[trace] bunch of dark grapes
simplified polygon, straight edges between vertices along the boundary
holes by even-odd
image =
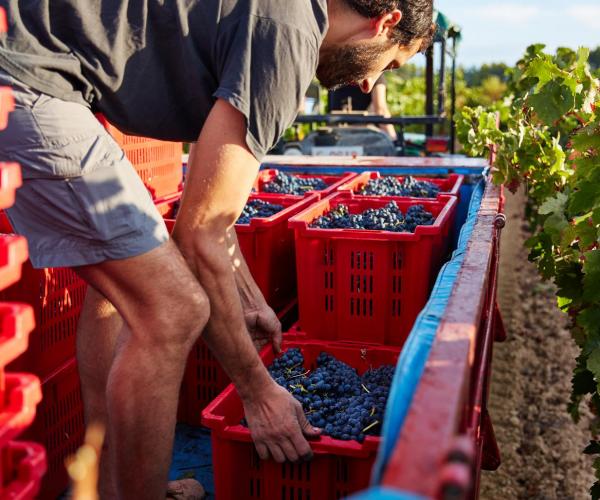
[[[296,195],[302,195],[309,191],[320,191],[325,189],[329,186],[321,178],[305,178],[286,174],[282,172],[278,172],[274,178],[263,186],[263,192]]]
[[[311,223],[310,227],[325,229],[353,229],[380,230],[396,232],[414,232],[418,225],[432,225],[436,218],[421,205],[415,205],[410,207],[404,215],[395,201],[390,201],[385,207],[377,209],[368,209],[359,214],[351,214],[346,205],[340,204],[325,214],[317,218]]]
[[[328,353],[322,352],[316,360],[316,368],[312,371],[304,369],[304,359],[300,349],[291,348],[273,362],[268,370],[275,381],[290,392],[301,403],[311,425],[321,428],[324,434],[340,440],[355,440],[362,442],[367,435],[380,435],[381,427],[395,366],[386,365],[368,370],[362,377],[351,367]]]
[[[248,201],[236,223],[239,224],[249,224],[251,219],[256,218],[267,218],[285,209],[282,205],[274,204],[257,199]]]
[[[393,176],[386,176],[370,180],[358,193],[362,195],[395,196],[413,197],[434,198],[438,195],[440,188],[435,184],[425,181],[420,181],[410,176],[405,177],[401,180]]]

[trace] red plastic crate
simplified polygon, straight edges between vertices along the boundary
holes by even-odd
[[[78,321],[88,285],[71,269],[63,268],[34,269],[29,261],[23,265],[22,280],[0,293],[0,300],[7,300],[25,302],[32,305],[35,317],[35,329],[29,340],[29,348],[8,367],[12,370],[32,372],[43,378],[47,376],[75,355],[75,341]]]
[[[21,236],[0,234],[0,290],[4,289],[20,280],[22,275],[22,265],[28,260],[28,248],[26,239]]]
[[[33,422],[36,412],[36,406],[41,400],[42,396],[39,379],[33,375],[9,373],[3,376],[3,398],[0,407],[0,448],[5,447],[9,441],[17,437]]]
[[[442,178],[431,177],[411,176],[419,181],[425,181],[434,184],[440,188],[440,194],[445,194],[459,196],[461,186],[464,182],[464,175],[455,174],[451,174]],[[350,181],[340,186],[338,190],[343,191],[349,190],[359,195],[358,191],[368,184],[369,181],[383,177],[388,177],[388,175],[383,175],[379,172],[375,171],[368,171],[358,175]],[[407,176],[391,176],[402,180]]]
[[[6,14],[5,10],[2,8],[0,8],[0,33],[6,33],[8,29],[8,26]]]
[[[0,304],[0,381],[3,375],[3,368],[24,352],[25,352],[28,346],[28,338],[34,327],[34,317],[32,308],[26,304],[4,302]]]
[[[230,384],[230,379],[205,343],[200,337],[193,348],[188,359],[181,389],[178,413],[178,421],[191,425],[197,426],[201,425],[201,411],[222,392]],[[276,313],[282,324],[282,328],[286,328],[286,324],[290,325],[295,317],[296,300]]]
[[[428,153],[446,153],[449,151],[450,139],[448,136],[436,136],[432,137],[427,137],[426,142],[425,148]]]
[[[306,499],[315,500],[341,499],[369,485],[371,471],[380,441],[379,437],[367,436],[364,442],[342,441],[325,436],[310,442],[315,456],[311,462],[299,464],[278,464],[271,460],[261,461],[255,451],[249,430],[240,424],[243,413],[242,403],[234,387],[230,385],[203,413],[202,423],[211,429],[213,464],[216,497],[222,500],[248,498],[270,500]],[[396,364],[400,349],[368,345],[315,342],[301,342],[291,341],[283,343],[283,348],[300,347],[304,355],[307,368],[313,366],[320,352],[326,351],[352,366],[361,374],[368,369],[386,364]],[[260,354],[267,366],[274,360],[274,353],[270,347]]]
[[[16,163],[12,163],[0,162],[0,209],[4,209],[13,205],[15,201],[15,192],[22,184],[22,178],[20,166]],[[0,86],[0,130],[2,130],[2,115],[3,111],[2,94],[3,88]]]
[[[46,471],[46,456],[44,448],[40,444],[26,442],[12,441],[5,446],[0,452],[1,468],[0,499],[15,500],[31,500],[38,497],[38,493],[40,489],[41,480]]]
[[[194,346],[188,358],[181,389],[178,413],[178,421],[191,425],[201,425],[201,411],[223,391],[231,383],[229,378],[204,341],[200,337]]]
[[[249,224],[236,224],[235,228],[240,248],[252,275],[268,303],[277,312],[287,306],[294,299],[296,286],[294,236],[293,231],[288,228],[288,220],[292,217],[317,200],[317,196],[312,196],[300,198],[283,195],[265,193],[261,194],[254,193],[250,195],[249,200],[259,199],[270,203],[282,205],[285,209],[271,217],[252,219]],[[174,203],[180,199],[179,195],[164,198],[156,202],[157,208],[164,217],[168,229],[172,230],[175,221],[171,219]]]
[[[14,111],[15,105],[14,99],[11,87],[0,87],[0,130],[4,130],[8,124],[9,114]],[[1,208],[7,208],[5,206]]]
[[[111,124],[101,115],[97,115],[100,121],[122,149],[134,167],[150,193],[155,199],[179,192],[183,181],[183,171],[182,162],[183,144],[179,142],[162,141],[154,139],[124,134]]]
[[[43,444],[47,451],[48,471],[42,482],[40,498],[53,500],[67,488],[69,481],[64,462],[67,457],[75,453],[83,442],[85,426],[79,376],[76,363],[73,358],[42,383],[43,400],[38,407],[36,419],[25,435],[29,439]]]
[[[166,220],[169,220],[168,228],[171,232],[175,217],[174,210],[181,200],[182,192],[177,192],[177,193],[167,196],[161,198],[154,201],[154,203],[161,216]]]
[[[447,244],[457,203],[456,196],[440,195],[436,200],[408,198],[389,198],[357,196],[350,192],[340,192],[314,204],[290,220],[290,225],[295,231],[296,242],[299,312],[299,326],[312,337],[327,340],[365,341],[385,345],[402,345],[411,329],[418,314],[425,304],[441,263],[444,250]],[[432,226],[417,226],[415,233],[400,233],[346,229],[320,229],[307,227],[314,219],[340,204],[347,205],[351,213],[359,213],[370,208],[381,208],[391,200],[395,200],[404,213],[411,205],[420,204],[437,218]]]
[[[346,173],[334,175],[311,174],[287,172],[283,172],[299,178],[318,178],[324,181],[329,186],[324,190],[314,190],[308,191],[301,196],[289,194],[285,196],[292,196],[297,199],[318,194],[319,199],[332,193],[338,189],[342,185],[348,182],[357,175],[354,173]],[[264,186],[273,180],[280,171],[276,169],[269,169],[260,171],[253,187],[257,193],[272,194],[264,192]]]
[[[299,201],[286,195],[268,194],[251,194],[249,200],[257,199],[284,206],[284,210],[268,218],[260,218],[252,219],[249,224],[236,224],[235,228],[240,248],[253,277],[263,294],[268,304],[276,310],[286,306],[294,297],[296,286],[294,236],[293,231],[288,228],[288,220],[295,215],[317,200],[316,196],[307,197]]]

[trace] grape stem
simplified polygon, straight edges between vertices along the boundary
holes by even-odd
[[[362,430],[363,435],[366,432],[371,429],[380,423],[377,419],[376,421],[375,421]]]

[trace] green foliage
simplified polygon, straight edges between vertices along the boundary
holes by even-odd
[[[590,65],[593,70],[599,70],[600,68],[600,46],[595,49],[591,51],[589,61]]]
[[[581,48],[577,52],[562,47],[553,55],[545,53],[543,45],[532,45],[516,66],[507,72],[509,93],[504,102],[508,111],[500,124],[497,109],[465,107],[457,116],[457,132],[466,152],[473,155],[482,155],[494,149],[496,153],[494,181],[506,185],[513,190],[524,184],[532,204],[536,207],[533,236],[527,242],[532,260],[544,278],[553,280],[557,287],[558,306],[571,317],[572,335],[580,350],[572,381],[572,396],[568,409],[575,420],[579,419],[579,409],[584,399],[589,398],[591,406],[598,414],[600,409],[600,114],[599,81],[592,75],[589,62],[590,50]],[[590,491],[592,498],[600,500],[600,456],[594,462],[598,481]],[[593,441],[584,453],[600,455],[600,443]]]
[[[502,63],[492,63],[490,64],[484,64],[480,67],[472,67],[464,71],[464,75],[465,81],[468,87],[472,87],[483,86],[484,82],[490,78],[494,78],[505,83],[507,78],[506,73],[508,68],[506,64]]]
[[[423,115],[425,111],[425,92],[426,86],[424,76],[420,75],[409,77],[405,77],[401,74],[396,72],[390,72],[386,74],[387,99],[391,114],[394,116],[408,116]]]

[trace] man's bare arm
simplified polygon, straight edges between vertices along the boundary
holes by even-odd
[[[257,349],[260,349],[271,342],[277,354],[280,350],[282,338],[281,323],[272,309],[267,303],[261,291],[255,281],[242,254],[235,229],[231,227],[228,231],[229,245],[233,270],[244,313],[246,325]]]
[[[277,461],[294,460],[311,455],[310,447],[302,434],[313,435],[319,433],[307,423],[300,404],[288,393],[273,381],[261,361],[248,334],[231,258],[233,250],[230,232],[244,206],[259,168],[258,163],[246,146],[246,125],[243,115],[226,102],[219,99],[211,111],[198,140],[190,151],[190,167],[180,210],[173,234],[184,256],[206,291],[211,305],[211,316],[203,337],[236,386],[243,401],[249,426],[259,454],[264,459],[270,454]]]
[[[386,117],[390,117],[391,115],[386,98],[387,92],[386,85],[382,83],[379,83],[374,86],[372,93],[372,109],[374,114]],[[397,140],[397,134],[393,125],[389,124],[384,124],[379,127],[388,134],[392,140]]]

